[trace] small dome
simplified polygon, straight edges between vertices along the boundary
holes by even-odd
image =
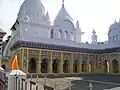
[[[62,6],[62,7],[58,13],[54,21],[54,25],[58,25],[62,22],[67,19],[71,21],[73,21],[73,20],[68,13],[65,8],[65,7]]]
[[[108,33],[113,30],[120,30],[120,23],[115,21],[114,23],[110,25],[109,30],[109,32]]]

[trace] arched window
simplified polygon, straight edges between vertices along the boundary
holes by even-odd
[[[117,34],[116,39],[117,41],[119,38]]]
[[[51,34],[50,37],[52,40],[54,37],[54,29],[52,29],[50,33]]]
[[[115,41],[115,36],[113,36],[113,41]]]
[[[70,34],[70,40],[74,41],[74,36],[72,31]]]
[[[111,41],[111,35],[109,38],[109,41]]]
[[[67,40],[68,34],[67,30],[66,32],[65,30],[65,40]]]
[[[58,38],[61,39],[62,37],[62,31],[60,29],[58,33]]]

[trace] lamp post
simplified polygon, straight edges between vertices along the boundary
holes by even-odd
[[[54,90],[56,90],[56,78],[55,81],[55,86]]]
[[[69,79],[69,90],[71,90],[71,79]]]
[[[53,75],[56,76],[54,81],[55,83],[54,90],[56,90],[57,86],[57,82],[56,79],[58,75],[57,74]]]
[[[68,85],[68,89],[71,90],[71,84],[72,78],[67,78],[68,82],[69,81]]]
[[[92,90],[93,86],[91,82],[89,84],[89,90]]]
[[[44,80],[45,86],[46,84],[46,75]]]
[[[31,81],[32,79],[32,73],[31,75]]]
[[[36,78],[36,83],[38,83],[39,77],[38,79],[38,74]]]

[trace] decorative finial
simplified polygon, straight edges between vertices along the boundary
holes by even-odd
[[[46,18],[49,22],[50,19],[48,11],[47,11],[46,16]]]
[[[116,20],[113,22],[116,23]]]
[[[76,26],[77,27],[79,28],[79,21],[77,19]]]
[[[62,8],[64,8],[64,0],[62,0]]]
[[[93,32],[91,33],[95,34],[96,33],[94,28],[93,27]]]

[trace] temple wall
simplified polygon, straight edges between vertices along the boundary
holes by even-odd
[[[20,48],[15,51],[14,50],[14,55],[17,54],[18,56],[19,65],[22,70],[27,73],[50,73],[48,74],[55,73],[62,73],[60,74],[66,73],[70,74],[77,73],[104,73],[104,74],[108,73],[112,74],[113,73],[119,73],[120,71],[120,53],[118,52],[113,53],[99,54],[86,53],[72,52],[62,51],[52,50],[44,49],[26,48],[22,48],[24,47]]]

